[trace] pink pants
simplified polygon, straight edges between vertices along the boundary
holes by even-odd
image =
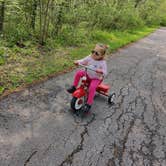
[[[94,79],[90,79],[88,76],[88,80],[90,83],[89,90],[87,103],[91,105],[93,102],[94,97],[95,95],[96,89],[99,84],[101,80],[97,79],[98,78]],[[76,88],[79,82],[80,78],[86,75],[86,72],[82,70],[78,70],[75,75],[73,84]]]

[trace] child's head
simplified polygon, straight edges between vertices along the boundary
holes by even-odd
[[[103,60],[105,56],[106,52],[106,51],[108,48],[108,46],[103,44],[96,44],[95,48],[92,50],[92,54],[91,55],[93,59],[98,60]]]

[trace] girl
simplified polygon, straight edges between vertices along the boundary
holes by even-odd
[[[88,112],[90,109],[93,102],[94,97],[95,95],[96,89],[100,82],[102,78],[101,79],[101,74],[104,74],[104,77],[107,73],[107,67],[106,62],[104,59],[106,52],[106,51],[108,47],[107,45],[100,44],[96,44],[95,48],[94,49],[90,55],[80,60],[74,61],[74,64],[78,65],[80,64],[84,65],[88,65],[91,68],[96,71],[96,72],[89,70],[87,71],[87,76],[90,83],[88,96],[87,103],[84,105],[83,110],[83,111]],[[86,72],[84,70],[80,70],[76,72],[74,79],[73,85],[69,88],[66,90],[70,93],[72,93],[75,91],[81,77],[85,76],[86,74]]]

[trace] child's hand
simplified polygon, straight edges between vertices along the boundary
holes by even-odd
[[[103,73],[102,69],[98,69],[97,68],[96,73],[103,74]]]
[[[74,62],[75,65],[79,65],[79,63],[77,60],[75,61]]]
[[[88,62],[84,62],[84,63],[81,64],[87,66],[88,66]]]

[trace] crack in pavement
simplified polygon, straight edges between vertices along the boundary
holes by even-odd
[[[34,151],[27,159],[24,164],[24,166],[27,166],[30,161],[32,158],[38,151]]]
[[[119,141],[121,142],[120,145],[122,146],[117,146],[115,143],[115,149],[114,147],[115,154],[114,152],[115,156],[114,156],[116,160],[117,157],[119,161],[119,165],[121,166],[123,162],[123,157],[125,150],[125,145],[128,139],[129,134],[131,131],[134,125],[135,121],[135,119],[133,119],[130,123],[129,127],[128,127],[125,135],[123,139],[124,140]]]
[[[94,116],[92,116],[91,120],[85,124],[83,125],[84,129],[82,133],[80,135],[81,140],[79,144],[80,145],[76,145],[78,146],[68,155],[64,161],[63,160],[61,164],[58,165],[60,166],[64,166],[65,163],[72,165],[74,157],[74,155],[78,153],[83,150],[83,146],[85,138],[84,139],[85,135],[88,135],[88,127],[92,122],[93,124],[94,119],[95,121],[95,116],[93,113]]]
[[[71,96],[65,92],[65,87],[70,85],[74,71],[70,73],[52,79],[21,92],[10,96],[0,101],[0,165],[26,166],[30,165],[35,166],[58,166],[115,166],[156,165],[166,166],[166,127],[165,123],[166,117],[166,58],[165,60],[166,29],[162,30],[160,29],[149,36],[114,54],[108,60],[108,73],[106,80],[111,86],[111,90],[117,94],[115,105],[111,106],[107,105],[103,105],[104,98],[95,98],[96,102],[92,108],[93,114],[84,118],[74,115],[69,114],[70,100]]]

